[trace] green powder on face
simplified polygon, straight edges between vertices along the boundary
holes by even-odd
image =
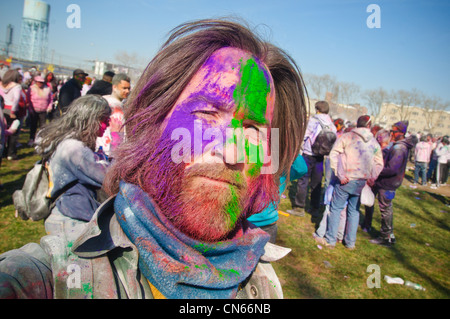
[[[245,140],[245,149],[248,160],[250,165],[250,169],[247,172],[249,176],[254,177],[258,175],[259,175],[263,163],[261,160],[261,155],[259,154],[262,149],[262,143],[259,144],[259,146],[255,144],[251,143],[247,140]],[[251,151],[249,150],[252,149]]]
[[[270,91],[270,86],[263,69],[258,64],[253,57],[246,60],[244,65],[242,58],[240,64],[241,81],[236,86],[233,92],[233,97],[236,107],[234,117],[231,121],[231,127],[235,130],[244,128],[244,120],[250,120],[263,125],[267,123],[266,115],[267,103],[267,98]],[[262,153],[262,144],[250,146],[249,142],[245,138],[245,151],[249,162],[254,163],[250,165],[251,167],[247,174],[251,176],[257,176],[260,172],[262,163],[257,153]],[[225,208],[230,218],[229,223],[232,228],[240,215],[240,203],[234,186],[230,186],[231,198]],[[234,143],[241,146],[242,139],[239,142],[235,134],[234,138],[227,140],[227,143]],[[252,147],[260,148],[259,152],[249,152]],[[251,160],[248,156],[252,156]],[[243,179],[243,176],[238,177]]]
[[[240,114],[243,112],[245,119],[249,119],[261,124],[266,124],[267,97],[270,91],[270,86],[263,70],[258,65],[254,58],[249,58],[243,66],[241,61],[241,82],[236,87],[233,93],[233,97],[237,106],[236,110],[236,114]],[[232,123],[232,125],[235,129],[238,122]],[[242,119],[239,119],[242,126]]]
[[[243,120],[248,119],[261,124],[266,124],[267,97],[270,92],[270,86],[262,68],[260,68],[254,58],[249,58],[244,65],[242,60],[240,61],[241,67],[241,82],[236,85],[233,95],[236,105],[236,109],[235,118],[232,119],[231,124],[232,128],[243,128]],[[258,175],[263,164],[258,154],[263,154],[262,144],[251,146],[247,139],[245,142],[245,149],[248,161],[253,164],[248,173],[252,177]],[[257,152],[249,152],[252,147],[257,147]]]
[[[235,186],[230,185],[231,198],[228,202],[225,207],[225,210],[228,214],[230,219],[229,223],[231,229],[235,224],[237,220],[241,210],[240,208],[239,201],[238,197],[236,193]]]

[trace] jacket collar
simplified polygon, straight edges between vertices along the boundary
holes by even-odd
[[[88,258],[97,257],[107,253],[113,249],[118,247],[125,248],[131,248],[136,251],[136,247],[131,242],[123,231],[118,221],[114,212],[114,206],[115,196],[112,196],[99,207],[93,216],[90,222],[88,222],[85,229],[72,246],[72,252],[78,256]]]

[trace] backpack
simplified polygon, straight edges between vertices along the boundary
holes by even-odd
[[[45,218],[50,214],[51,210],[54,206],[51,199],[47,195],[49,187],[49,182],[48,173],[45,167],[45,162],[41,160],[35,163],[33,168],[28,172],[21,190],[17,190],[14,192],[12,197],[15,208],[18,214],[23,220],[27,220],[30,218],[35,221]]]
[[[336,134],[332,131],[330,130],[329,126],[323,124],[319,121],[320,127],[321,125],[321,130],[317,136],[315,140],[311,146],[312,153],[316,156],[324,156],[329,154],[336,140]]]

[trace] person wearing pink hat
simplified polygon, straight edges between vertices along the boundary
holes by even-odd
[[[41,129],[46,123],[47,112],[48,113],[52,111],[52,104],[53,102],[51,89],[45,85],[45,79],[39,75],[34,77],[33,83],[28,90],[27,95],[28,103],[29,107],[30,125],[30,139],[27,146],[33,146],[35,137],[38,126],[38,124]]]

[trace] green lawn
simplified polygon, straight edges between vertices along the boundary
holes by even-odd
[[[277,244],[291,248],[292,252],[279,261],[273,264],[278,274],[283,287],[285,298],[291,299],[302,298],[331,298],[335,299],[348,298],[393,298],[446,299],[450,297],[450,285],[449,241],[450,217],[449,198],[424,191],[415,190],[402,186],[397,192],[394,202],[394,225],[397,242],[394,248],[381,247],[369,243],[371,235],[358,230],[356,249],[351,251],[338,244],[335,250],[319,249],[312,236],[317,222],[308,214],[304,218],[280,215]],[[15,217],[11,197],[14,190],[21,188],[26,174],[38,158],[31,148],[24,147],[19,150],[19,161],[9,161],[4,158],[0,171],[0,180],[5,186],[0,192],[0,253],[20,247],[28,242],[37,242],[45,234],[43,222],[24,221]],[[385,275],[402,278],[425,286],[426,291],[417,291],[401,285],[388,284],[382,279]],[[370,265],[377,265],[380,270],[380,288],[368,288],[367,279],[376,272],[366,272]],[[380,214],[376,203],[372,236],[377,235],[380,225]],[[287,189],[285,193],[286,198],[281,201],[280,210],[285,211],[291,208]],[[23,132],[20,142],[25,145],[29,133]],[[376,283],[375,279],[369,281]]]
[[[380,227],[380,215],[377,203],[375,209],[372,234],[368,234],[358,229],[356,250],[348,250],[341,244],[337,244],[335,249],[320,248],[312,236],[317,222],[308,213],[305,218],[281,215],[278,224],[279,229],[277,244],[291,248],[292,252],[274,265],[280,278],[286,298],[424,298],[450,298],[450,282],[449,243],[450,217],[449,198],[424,191],[418,191],[402,185],[397,191],[394,201],[394,227],[397,243],[393,248],[382,247],[369,243],[369,240],[378,235]],[[422,285],[427,291],[417,291],[403,285],[387,284],[383,279],[385,275],[402,278]],[[367,273],[369,265],[378,265],[380,277],[379,288],[369,288],[367,282],[376,283],[373,268]],[[285,211],[291,207],[287,189],[280,206],[280,211]],[[365,209],[361,207],[361,219]]]

